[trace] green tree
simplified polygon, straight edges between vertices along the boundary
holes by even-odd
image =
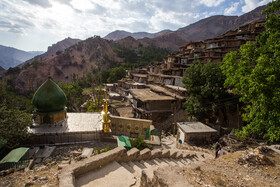
[[[83,102],[82,98],[82,94],[83,90],[82,89],[77,82],[70,84],[61,82],[58,84],[60,87],[64,92],[67,98],[67,105],[68,111],[73,111],[75,112],[80,111],[80,106],[81,106]]]
[[[197,61],[194,65],[189,68],[187,68],[184,74],[183,81],[187,91],[189,97],[185,104],[186,111],[195,117],[200,121],[205,121],[206,118],[211,119],[213,112],[217,109],[222,109],[224,102],[221,102],[221,99],[226,99],[230,97],[230,94],[228,94],[227,89],[223,87],[225,78],[222,73],[219,67],[219,64],[212,63],[202,64]],[[218,106],[218,108],[214,108]]]
[[[246,104],[244,108],[245,112],[242,117],[248,123],[242,130],[237,133],[242,138],[252,137],[259,138],[263,138],[272,142],[280,140],[280,62],[280,34],[279,30],[280,26],[280,15],[278,14],[280,9],[280,2],[279,0],[268,3],[268,8],[262,13],[266,14],[266,21],[264,25],[266,29],[266,31],[259,35],[256,40],[258,42],[248,42],[241,47],[238,52],[232,52],[226,55],[223,61],[223,65],[221,67],[223,74],[227,76],[225,86],[232,86],[233,93],[241,95],[240,101],[244,102]]]
[[[31,118],[31,114],[27,114],[26,112],[18,110],[19,109],[9,109],[4,105],[6,104],[2,104],[0,107],[0,141],[5,143],[4,147],[11,148],[18,146],[20,143],[28,137],[28,128],[32,123]]]
[[[107,81],[107,82],[111,83],[115,83],[119,80],[126,76],[126,70],[122,67],[118,67],[113,69],[112,70],[110,73],[110,75]]]
[[[111,70],[101,70],[97,75],[96,80],[97,78],[97,82],[103,83],[107,83],[107,81],[110,76],[110,74]]]
[[[16,95],[12,90],[2,82],[0,82],[0,147],[4,147],[9,149],[18,146],[24,139],[28,137],[27,129],[31,124],[31,114],[26,113],[25,111],[32,112],[31,101],[23,96]]]

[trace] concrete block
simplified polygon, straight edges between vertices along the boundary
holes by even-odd
[[[86,158],[87,157],[88,157],[92,154],[93,150],[93,148],[83,148],[82,155],[81,156]]]
[[[177,155],[178,151],[176,150],[170,150],[170,158],[177,158]]]
[[[157,149],[155,149],[151,151],[151,156],[153,159],[155,158],[159,158],[163,155],[162,154],[161,150]]]
[[[190,158],[190,154],[185,152],[183,154],[183,158]]]
[[[183,153],[180,151],[178,151],[176,157],[177,158],[183,158]]]
[[[147,148],[146,148],[142,150],[141,149],[140,154],[137,160],[146,160],[151,158],[151,150]]]
[[[171,150],[165,149],[163,150],[162,151],[162,158],[169,158],[170,156],[170,151]]]
[[[74,175],[70,172],[66,172],[64,173],[63,173],[58,176],[59,178],[59,186],[62,187],[66,186],[69,187],[73,187],[75,186],[75,182],[74,182],[75,180]]]
[[[140,155],[140,151],[136,148],[133,148],[127,152],[127,158],[122,161],[126,162],[136,160],[139,156]]]

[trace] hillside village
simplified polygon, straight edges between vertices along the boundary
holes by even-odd
[[[249,104],[241,102],[242,92],[236,93],[234,87],[223,82],[223,88],[218,88],[224,95],[217,97],[218,103],[207,101],[208,107],[202,109],[208,112],[203,119],[186,109],[186,103],[194,95],[186,85],[188,69],[209,64],[219,65],[219,72],[223,70],[224,63],[234,62],[239,64],[242,54],[239,49],[248,44],[247,49],[255,49],[256,54],[265,54],[264,59],[279,59],[279,54],[271,57],[272,52],[263,50],[265,44],[262,33],[276,32],[276,44],[279,39],[277,29],[269,28],[262,16],[247,20],[265,7],[261,7],[247,14],[247,19],[233,18],[231,30],[224,29],[225,32],[211,37],[203,37],[199,40],[190,40],[177,35],[181,29],[175,32],[167,30],[153,34],[151,39],[142,38],[150,33],[134,33],[138,40],[131,37],[123,38],[128,32],[116,31],[106,36],[108,40],[95,36],[84,41],[68,38],[50,47],[47,53],[42,54],[14,68],[10,68],[7,72],[3,69],[1,81],[7,81],[8,87],[0,86],[1,94],[6,97],[0,115],[1,123],[5,124],[1,117],[10,120],[12,112],[5,111],[13,102],[9,100],[9,93],[15,90],[32,100],[30,105],[19,102],[17,108],[25,107],[32,111],[32,119],[30,114],[14,113],[22,120],[14,124],[21,124],[23,129],[17,136],[5,141],[8,135],[0,139],[0,186],[58,186],[62,187],[111,186],[133,186],[137,187],[164,186],[280,186],[280,147],[275,128],[268,125],[260,137],[254,134],[242,138],[242,128],[252,125],[243,119]],[[155,41],[175,34],[176,41],[172,46],[173,50],[161,49],[162,42],[157,42],[160,47],[150,46]],[[143,51],[151,49],[166,56],[161,60],[155,60],[149,63],[142,61]],[[110,82],[113,70],[110,70],[104,82],[100,73],[115,68],[123,74]],[[249,59],[249,65],[244,74],[245,78],[255,65],[251,61],[252,52],[249,57],[245,56],[243,60]],[[138,63],[128,62],[124,51],[133,54]],[[271,76],[267,83],[270,87],[263,85],[257,90],[272,89],[270,83],[278,77]],[[276,118],[271,104],[271,117],[268,121],[272,124]],[[10,130],[1,124],[0,132]],[[277,93],[270,102],[277,104]],[[23,126],[22,123],[28,121],[32,124]],[[83,83],[87,88],[79,87]],[[266,41],[272,41],[268,36]],[[162,45],[168,45],[168,41]],[[210,66],[214,72],[214,66]],[[254,97],[258,97],[255,91]],[[267,110],[263,104],[263,110]],[[275,42],[268,45],[273,46]]]

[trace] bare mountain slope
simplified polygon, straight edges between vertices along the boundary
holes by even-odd
[[[239,16],[225,16],[219,15],[206,18],[172,32],[168,32],[157,37],[150,39],[145,38],[138,41],[145,44],[151,44],[160,47],[168,47],[177,51],[180,46],[184,45],[188,42],[193,41],[198,41],[207,39],[215,37],[224,33],[229,30],[233,30],[244,24],[257,20],[264,19],[264,15],[261,14],[261,11],[265,9],[265,6],[261,6],[243,15]]]
[[[22,67],[27,64],[30,63],[35,60],[39,60],[41,61],[46,59],[56,54],[56,52],[61,51],[61,52],[65,50],[65,49],[74,45],[83,40],[77,39],[73,39],[69,37],[63,40],[56,43],[51,46],[49,46],[47,52],[44,53],[40,55],[36,56],[33,58],[19,65],[19,67]]]
[[[17,77],[15,81],[15,87],[19,92],[23,93],[28,90],[35,90],[50,76],[57,82],[63,81],[64,82],[72,82],[74,74],[80,77],[87,71],[97,70],[97,63],[101,63],[101,66],[105,68],[108,67],[108,63],[106,59],[111,59],[118,63],[123,61],[117,57],[113,51],[112,44],[113,43],[99,37],[94,37],[80,42],[68,48],[61,54],[52,56],[48,58],[41,62],[39,61],[33,62],[23,67],[23,68]]]

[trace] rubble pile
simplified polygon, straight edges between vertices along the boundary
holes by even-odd
[[[252,149],[248,152],[247,150],[244,155],[237,160],[237,163],[241,165],[253,166],[264,165],[271,165],[272,163],[269,159],[265,154],[270,153],[268,152],[272,151],[271,149],[265,146],[261,146],[253,150]]]

